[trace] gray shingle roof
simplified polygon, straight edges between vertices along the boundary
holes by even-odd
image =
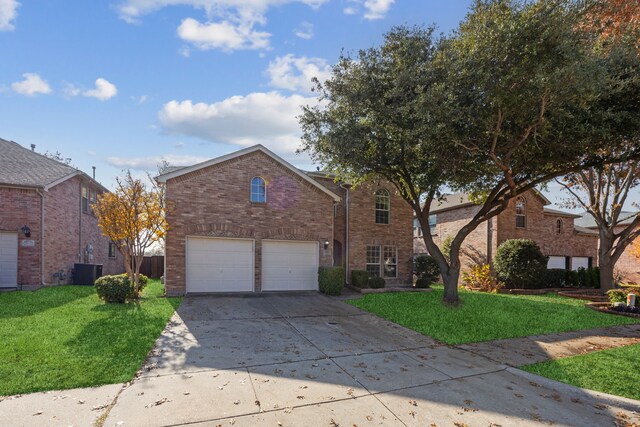
[[[586,228],[597,228],[594,218],[586,212],[584,212],[579,219],[574,220],[576,225]],[[619,216],[619,225],[627,225],[631,223],[634,219],[637,212],[626,211],[622,211]]]
[[[12,141],[8,141],[0,138],[0,184],[30,187],[44,187],[65,177],[75,173],[80,173],[77,169],[46,157],[23,147],[17,143]]]

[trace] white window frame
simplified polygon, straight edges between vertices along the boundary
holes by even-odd
[[[377,224],[386,225],[390,224],[390,195],[389,191],[384,188],[379,188],[375,193],[374,201],[375,205],[375,223]],[[386,216],[387,222],[378,222],[378,212],[386,212]],[[382,208],[378,208],[378,197],[386,199],[386,209]]]
[[[266,180],[260,176],[254,176],[250,181],[250,199],[251,203],[258,203],[262,204],[267,202],[267,195]],[[262,187],[264,191],[263,190],[263,194],[254,192],[254,180],[259,179],[261,182],[261,186],[259,183],[258,188]],[[254,200],[254,195],[258,199],[263,196],[265,200]]]
[[[375,271],[376,269],[376,277],[380,277],[381,263],[381,249],[380,245],[366,245],[366,271],[371,275],[373,271],[368,267],[372,266],[376,266]],[[370,262],[370,257],[371,249],[375,249],[377,252],[377,262]]]
[[[428,219],[430,234],[433,236],[437,235],[437,214],[432,214],[430,215],[429,215]]]
[[[527,204],[526,199],[522,197],[518,197],[516,200],[515,209],[515,224],[516,228],[526,229],[527,227]],[[523,224],[522,226],[518,225],[518,220],[519,216],[523,218]],[[522,205],[522,213],[518,213],[518,211],[519,207],[517,206],[521,203]]]

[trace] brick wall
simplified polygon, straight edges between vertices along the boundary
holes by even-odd
[[[168,209],[167,219],[170,226],[166,240],[166,289],[169,294],[182,294],[186,291],[185,274],[185,236],[247,237],[255,239],[256,260],[255,269],[255,280],[256,292],[261,290],[261,251],[263,238],[286,240],[314,240],[320,243],[320,266],[332,266],[333,199],[329,196],[262,152],[258,151],[234,158],[222,163],[169,180],[166,185]],[[267,204],[250,203],[250,180],[256,175],[266,180]],[[330,244],[326,250],[322,244],[326,238]]]
[[[349,270],[366,270],[366,249],[368,245],[393,246],[397,247],[397,278],[385,278],[388,285],[398,284],[407,285],[412,283],[412,262],[413,250],[412,227],[413,210],[403,198],[398,194],[390,183],[383,181],[367,182],[350,190],[349,199]],[[390,224],[375,224],[375,192],[382,187],[390,193]]]
[[[41,197],[35,190],[0,187],[0,231],[16,232],[18,236],[18,268],[17,275],[18,285],[37,285],[41,283]],[[20,230],[26,224],[31,230],[31,237],[26,237]],[[33,241],[34,246],[27,246],[24,241]]]
[[[91,244],[93,248],[93,258],[90,263],[103,264],[103,275],[124,273],[123,258],[118,251],[115,258],[109,258],[108,253],[109,239],[103,235],[97,224],[97,219],[90,210],[82,213],[81,200],[81,187],[83,183],[91,190],[100,194],[101,190],[96,186],[78,176],[65,181],[51,188],[45,194],[45,282],[50,284],[71,283],[72,278],[71,273],[75,263],[85,263],[84,251],[87,244]],[[63,278],[53,275],[61,271],[65,274]]]
[[[633,255],[631,253],[632,246],[628,246],[617,262],[615,269],[615,275],[620,277],[621,283],[625,283],[640,284],[640,259]],[[615,230],[616,234],[621,231],[624,227],[620,227]]]

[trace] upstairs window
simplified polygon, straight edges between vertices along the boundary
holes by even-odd
[[[422,231],[421,226],[418,219],[416,218],[414,218],[413,223],[414,233],[414,237],[421,237],[422,235]]]
[[[563,230],[563,223],[562,219],[557,219],[556,224],[556,232],[557,234],[561,234]]]
[[[251,189],[250,198],[251,202],[256,203],[266,203],[266,188],[264,179],[260,177],[254,177],[251,181]]]
[[[389,224],[390,212],[390,198],[389,193],[386,189],[381,189],[375,192],[375,220],[376,224]]]
[[[108,249],[108,257],[111,258],[116,258],[116,254],[117,248],[114,242],[109,242]]]
[[[81,206],[82,212],[87,213],[88,213],[89,207],[89,191],[87,187],[83,185],[81,188]]]
[[[437,215],[435,214],[431,214],[433,215],[429,215],[428,221],[429,221],[430,234],[433,236],[437,235]]]
[[[516,228],[526,228],[526,200],[520,196],[516,200],[515,211],[516,209]]]

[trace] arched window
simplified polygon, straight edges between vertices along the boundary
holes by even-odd
[[[389,224],[390,214],[390,199],[389,192],[385,189],[380,189],[375,192],[375,222],[378,224]]]
[[[522,197],[518,197],[516,200],[515,211],[516,209],[516,228],[526,228],[526,200]]]
[[[258,203],[266,203],[266,188],[264,179],[260,177],[254,177],[251,181],[251,189],[250,198],[251,202]]]
[[[556,224],[556,232],[557,234],[561,234],[563,230],[563,223],[562,219],[557,219]]]

